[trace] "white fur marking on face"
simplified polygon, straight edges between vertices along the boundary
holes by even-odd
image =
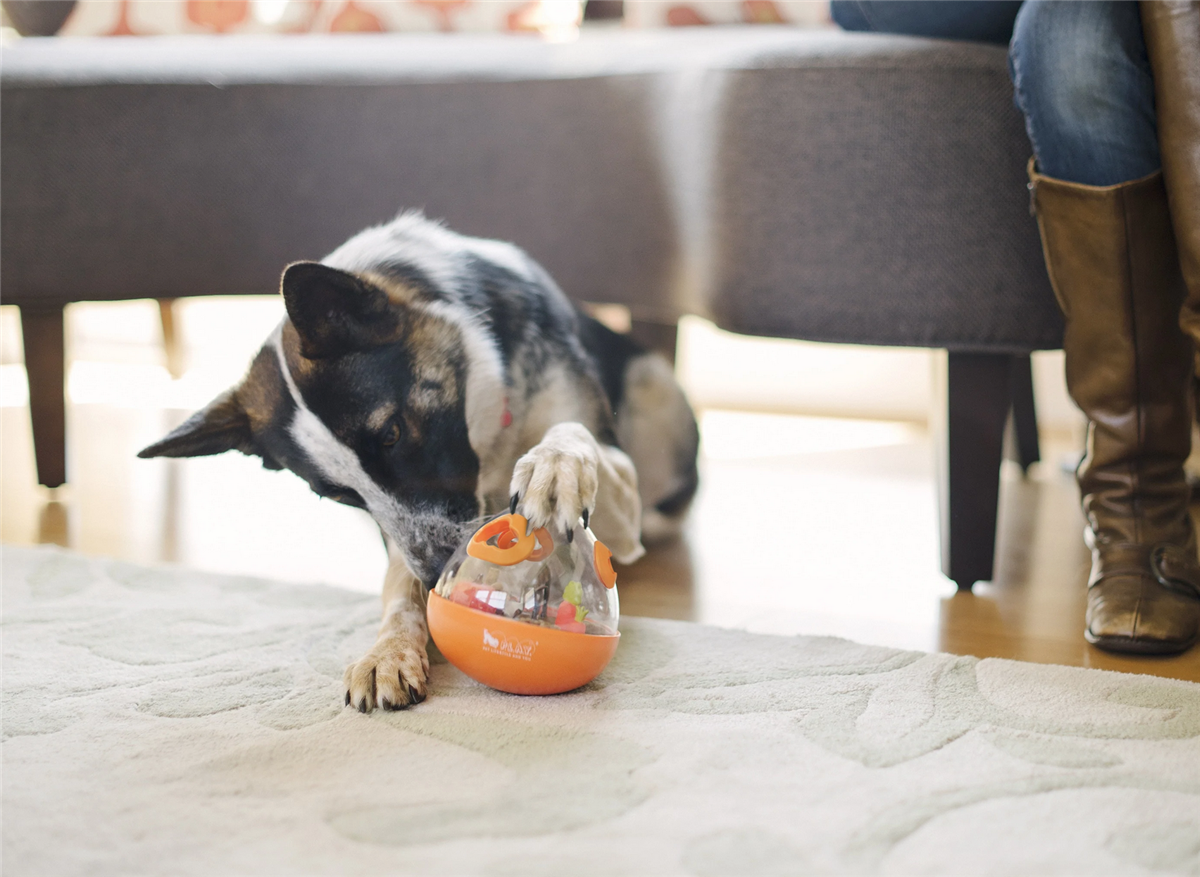
[[[324,264],[351,272],[368,273],[379,269],[382,254],[389,254],[399,262],[410,264],[425,275],[431,283],[445,290],[459,290],[466,281],[464,271],[470,254],[499,265],[527,280],[539,280],[556,290],[552,283],[522,251],[508,243],[464,236],[426,218],[420,212],[405,212],[389,223],[366,229],[344,243],[322,260]],[[459,328],[468,364],[465,411],[470,444],[482,463],[494,449],[504,411],[505,386],[502,361],[495,342],[481,326],[475,316],[463,307],[440,302],[427,302],[415,306]]]
[[[440,517],[415,513],[405,508],[367,475],[355,453],[340,441],[307,406],[289,370],[282,346],[282,322],[271,337],[285,382],[297,409],[288,431],[292,438],[303,449],[325,478],[335,485],[351,488],[362,497],[370,513],[383,530],[399,544],[413,549],[428,545],[431,536],[439,537],[433,544],[456,544],[461,536],[458,526]]]
[[[499,351],[489,335],[464,311],[442,302],[432,302],[421,305],[422,309],[434,316],[454,325],[459,329],[467,362],[467,377],[465,391],[465,413],[469,443],[482,463],[493,448],[501,430],[507,392],[504,385],[503,368]]]
[[[287,364],[282,342],[282,323],[271,337],[285,382],[296,408],[296,413],[288,429],[290,435],[307,454],[323,475],[333,484],[350,488],[359,493],[373,516],[388,530],[393,531],[405,516],[393,499],[389,496],[365,473],[355,453],[336,438],[320,419],[311,411],[300,393]]]

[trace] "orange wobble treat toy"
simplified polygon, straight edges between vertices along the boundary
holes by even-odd
[[[518,514],[503,514],[486,523],[451,557],[428,601],[429,634],[448,661],[473,679],[504,692],[529,695],[555,694],[575,689],[594,679],[610,661],[617,649],[619,609],[610,552],[585,526],[575,525],[569,541],[564,534],[552,534],[544,527],[530,532],[526,519]]]

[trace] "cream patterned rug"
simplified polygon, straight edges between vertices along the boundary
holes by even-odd
[[[56,550],[6,549],[3,558],[3,866],[5,875],[278,874],[565,875],[618,874],[1200,874],[1200,686],[1157,678],[899,651],[826,638],[760,636],[681,623],[627,619],[616,661],[590,688],[556,698],[518,698],[483,689],[445,664],[435,666],[430,700],[409,712],[366,715],[342,708],[341,672],[371,642],[378,603],[359,594],[95,559]]]

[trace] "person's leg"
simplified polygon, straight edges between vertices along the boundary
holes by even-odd
[[[1010,64],[1017,106],[1023,112],[1040,171],[1052,177],[1090,185],[1111,185],[1147,176],[1160,167],[1154,108],[1154,86],[1142,32],[1138,3],[1127,0],[1111,2],[1064,0],[919,0],[831,0],[832,19],[845,30],[1010,43]]]
[[[1014,21],[1022,0],[831,0],[831,15],[835,23],[847,31],[862,31],[989,42],[1007,44],[1013,32]]]
[[[1025,116],[1027,130],[1040,172],[1053,178],[1094,186],[1109,186],[1149,176],[1160,168],[1154,99],[1154,84],[1144,41],[1138,3],[1127,0],[1112,2],[1066,0],[1028,0],[1017,13],[1009,56],[1016,103]]]
[[[1024,112],[1038,168],[1030,167],[1031,188],[1051,280],[1064,312],[1067,385],[1072,397],[1089,419],[1088,451],[1077,472],[1094,560],[1089,585],[1086,636],[1097,645],[1122,652],[1175,652],[1189,647],[1200,634],[1200,602],[1185,594],[1200,579],[1183,464],[1190,450],[1193,347],[1177,323],[1184,291],[1159,162],[1153,91],[1136,3],[1029,0],[1018,15],[1010,56],[1017,104]]]

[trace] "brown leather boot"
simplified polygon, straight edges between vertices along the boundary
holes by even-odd
[[[1077,472],[1093,558],[1088,597],[1086,639],[1104,649],[1141,653],[1173,653],[1190,647],[1200,634],[1200,571],[1183,467],[1191,446],[1193,346],[1178,324],[1184,290],[1161,173],[1111,187],[1093,187],[1056,180],[1036,173],[1030,162],[1030,180],[1049,274],[1066,320],[1064,343],[1068,391],[1089,419],[1088,451]]]

